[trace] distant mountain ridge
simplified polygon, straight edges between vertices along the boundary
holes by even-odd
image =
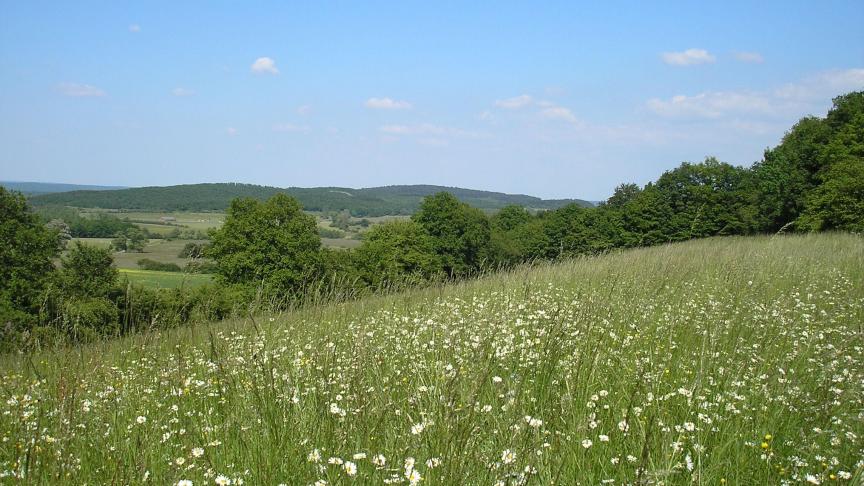
[[[307,211],[349,211],[355,216],[409,215],[416,211],[424,197],[442,191],[450,192],[464,202],[484,210],[495,210],[511,204],[519,205],[532,209],[553,209],[573,203],[591,207],[591,202],[575,199],[562,199],[546,200],[532,196],[432,185],[398,185],[358,189],[338,187],[299,188],[295,187],[284,188],[236,183],[204,183],[196,184],[103,190],[77,190],[34,195],[30,198],[33,204],[52,204],[77,207],[158,211],[225,211],[233,198],[248,197],[265,200],[278,193],[285,193],[298,199]]]
[[[43,194],[81,190],[110,190],[125,189],[125,186],[114,186],[86,185],[59,183],[30,182],[26,181],[0,181],[0,185],[12,190],[18,191],[26,195],[32,195]]]

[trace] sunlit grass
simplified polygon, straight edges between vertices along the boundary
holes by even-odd
[[[73,349],[0,359],[4,397],[0,407],[0,471],[5,481],[39,484],[177,484],[328,484],[730,484],[861,484],[864,452],[864,240],[850,235],[710,239],[516,270],[475,281],[275,315],[260,314],[217,324],[203,324]]]

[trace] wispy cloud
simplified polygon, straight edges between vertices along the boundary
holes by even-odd
[[[180,87],[179,87],[172,89],[172,95],[178,97],[185,97],[192,96],[196,94],[194,90],[192,90]]]
[[[57,88],[60,93],[66,96],[75,97],[101,97],[106,95],[105,91],[92,85],[65,82],[58,84]]]
[[[768,97],[763,94],[730,92],[704,92],[692,96],[684,95],[677,95],[665,100],[655,98],[648,101],[647,107],[659,115],[675,117],[718,118],[731,113],[770,113],[773,108]]]
[[[776,97],[788,100],[809,100],[827,97],[832,97],[852,91],[864,89],[864,68],[852,68],[826,71],[806,78],[797,83],[791,83],[780,87],[773,93]]]
[[[734,55],[737,60],[741,62],[755,64],[760,64],[764,62],[764,58],[760,53],[756,52],[736,52]]]
[[[303,125],[298,125],[286,123],[279,124],[273,125],[272,130],[275,132],[291,133],[302,132],[308,132],[310,127]]]
[[[649,110],[666,117],[715,119],[734,116],[755,115],[774,117],[798,117],[809,112],[824,109],[824,104],[834,97],[855,90],[864,89],[864,69],[856,68],[852,69],[827,71],[803,79],[795,83],[789,83],[773,90],[753,92],[734,91],[720,92],[705,92],[692,95],[677,95],[667,99],[652,98],[646,103]]]
[[[379,131],[393,135],[407,135],[430,134],[435,134],[439,135],[444,134],[450,129],[432,124],[420,124],[416,125],[384,125],[379,128]]]
[[[237,135],[238,132],[237,129],[236,129],[232,127],[227,127],[229,128],[226,128],[225,132],[227,135],[232,137]]]
[[[580,122],[570,109],[564,107],[552,106],[553,107],[548,107],[541,110],[541,115],[545,118],[552,120],[560,120],[575,124]]]
[[[379,131],[386,134],[394,136],[424,136],[428,138],[461,137],[468,138],[481,138],[485,135],[476,132],[468,131],[457,128],[425,123],[420,124],[408,125],[384,125],[379,127]]]
[[[303,106],[299,106],[296,110],[297,114],[304,116],[309,114],[313,111],[311,105],[301,105]]]
[[[137,24],[130,24],[128,28],[129,32],[133,33],[137,33],[141,32],[141,27]]]
[[[495,106],[500,108],[509,109],[517,109],[525,107],[530,105],[533,101],[533,97],[524,93],[523,95],[513,97],[505,99],[495,101]]]
[[[668,52],[662,53],[661,57],[666,64],[680,66],[685,66],[711,63],[715,62],[716,57],[708,52],[708,50],[692,48],[681,52]]]
[[[272,58],[266,57],[260,57],[254,61],[254,62],[251,66],[251,71],[258,74],[271,74],[275,75],[279,73],[279,70],[275,67],[275,62]]]
[[[394,100],[388,97],[380,98],[376,98],[372,97],[365,101],[364,105],[368,108],[372,109],[395,110],[412,109],[412,104],[406,101]]]

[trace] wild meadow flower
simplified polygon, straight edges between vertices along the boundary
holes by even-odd
[[[227,477],[223,475],[218,475],[215,479],[214,481],[217,486],[228,486],[231,484],[231,480]]]
[[[179,480],[176,484],[176,486],[193,486],[193,482],[191,480],[183,479],[184,480]]]
[[[204,455],[204,450],[205,449],[198,447],[191,449],[191,453],[193,457],[198,458]]]
[[[543,425],[543,421],[534,417],[528,416],[526,415],[524,418],[525,422],[531,427],[534,428],[538,428],[542,426]]]
[[[344,471],[345,471],[348,476],[353,476],[357,474],[357,467],[355,463],[350,461],[346,461],[343,466]]]
[[[406,473],[406,478],[411,485],[415,485],[419,484],[422,480],[422,476],[419,471],[415,469],[412,469]]]
[[[321,458],[320,451],[316,448],[311,451],[307,456],[307,461],[309,462],[316,463],[320,462]]]
[[[136,421],[139,425],[142,424],[146,423],[147,419],[146,416],[138,416],[136,419]]]
[[[516,453],[510,450],[511,449],[507,449],[502,452],[501,460],[503,464],[510,464],[514,462],[516,458]]]
[[[590,448],[593,444],[593,441],[589,439],[585,439],[581,441],[581,443],[582,447],[586,449]]]
[[[416,424],[412,425],[411,430],[411,434],[413,435],[417,435],[421,434],[424,430],[425,429],[425,425],[421,423]]]

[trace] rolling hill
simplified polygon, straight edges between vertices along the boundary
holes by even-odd
[[[532,209],[553,209],[572,203],[591,206],[590,202],[574,199],[546,200],[530,196],[430,185],[401,185],[358,189],[335,187],[301,188],[284,188],[234,183],[206,183],[199,184],[105,190],[78,190],[31,196],[33,205],[53,204],[68,206],[93,208],[168,211],[186,210],[191,211],[225,210],[232,199],[239,197],[250,197],[264,200],[282,191],[298,199],[308,211],[349,211],[355,216],[407,215],[415,212],[424,197],[442,191],[449,191],[464,202],[484,210],[495,210],[511,204],[519,205]]]
[[[107,190],[112,190],[123,189],[126,187],[117,186],[81,185],[76,184],[33,182],[9,181],[0,181],[0,185],[8,189],[18,191],[26,195],[34,195],[74,191]]]

